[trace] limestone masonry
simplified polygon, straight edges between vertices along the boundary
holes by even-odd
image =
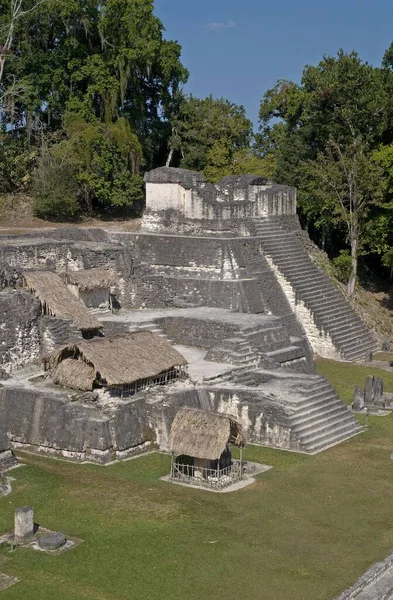
[[[8,452],[1,429],[14,446],[80,460],[103,462],[124,458],[155,445],[167,451],[170,426],[179,407],[186,406],[233,415],[241,422],[249,441],[269,446],[314,453],[358,433],[361,428],[327,382],[315,373],[313,353],[340,360],[357,361],[379,347],[378,343],[331,280],[314,263],[306,250],[306,235],[300,227],[296,213],[296,190],[256,176],[227,177],[215,186],[205,181],[202,175],[181,169],[161,168],[146,174],[146,208],[140,232],[68,228],[2,236],[0,243],[1,378],[0,399],[0,467],[2,453]],[[177,379],[172,372],[159,371],[149,380],[129,382],[116,397],[101,378],[88,393],[55,385],[49,366],[52,354],[62,348],[78,347],[71,342],[94,336],[110,338],[146,329],[170,342],[188,363],[188,377]],[[99,320],[103,328],[87,331],[79,324],[85,313],[76,306],[65,318],[61,303],[63,289],[80,303],[85,299],[86,309]],[[34,292],[29,272],[40,280],[39,294]],[[56,278],[39,277],[40,270],[58,274]],[[49,290],[42,281],[56,280],[56,289]],[[76,293],[73,287],[83,284],[86,293]]]

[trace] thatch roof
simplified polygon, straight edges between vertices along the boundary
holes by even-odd
[[[70,291],[57,274],[49,271],[28,271],[23,273],[27,286],[41,302],[45,311],[51,315],[72,320],[76,327],[83,331],[102,329],[102,325],[95,316],[91,314],[83,303]]]
[[[66,277],[66,283],[78,286],[80,290],[92,290],[100,288],[109,288],[115,285],[116,281],[115,275],[110,271],[102,269],[85,269],[87,270],[68,271]]]
[[[83,391],[91,391],[96,377],[96,371],[91,365],[81,360],[77,360],[72,358],[68,358],[59,363],[53,373],[53,379],[54,383],[67,387]]]
[[[54,371],[61,362],[71,358],[83,361],[94,368],[95,375],[94,379],[105,382],[110,386],[120,386],[132,383],[141,379],[153,378],[177,366],[184,366],[188,363],[183,356],[162,338],[148,331],[141,331],[114,338],[97,338],[90,340],[78,340],[63,347],[50,357],[49,364]],[[85,385],[88,385],[88,377],[85,377]]]
[[[204,459],[215,460],[219,458],[225,449],[227,444],[231,443],[241,447],[245,446],[245,439],[243,434],[241,425],[232,416],[204,411],[199,409],[183,407],[177,413],[171,427],[169,444],[171,452],[178,456],[183,455]]]

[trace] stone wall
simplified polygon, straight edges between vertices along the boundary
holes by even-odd
[[[29,363],[39,358],[40,354],[40,333],[39,322],[41,314],[41,310],[39,302],[28,292],[9,290],[0,292],[0,317],[1,321],[0,332],[0,367],[7,373],[11,373],[19,369]]]
[[[291,430],[284,404],[263,394],[262,390],[253,390],[232,387],[232,389],[208,388],[200,388],[192,390],[177,391],[165,396],[165,404],[157,402],[148,406],[152,427],[155,432],[157,443],[162,450],[169,451],[169,436],[171,424],[178,409],[183,406],[187,406],[220,413],[230,414],[237,418],[242,424],[245,435],[249,442],[285,449],[299,450],[300,446],[296,436]]]
[[[40,320],[39,326],[40,334],[40,354],[42,358],[48,357],[51,354],[58,348],[65,345],[71,341],[82,338],[82,334],[73,324],[70,320],[47,316],[43,316]]]
[[[68,270],[103,268],[117,273],[117,279],[116,294],[121,304],[128,291],[127,286],[133,270],[133,259],[127,247],[117,242],[104,241],[100,242],[88,239],[78,240],[67,239],[67,230],[56,232],[59,239],[15,236],[11,238],[2,239],[0,247],[0,267],[0,287],[12,286],[16,287],[22,285],[21,273],[26,270],[50,270],[59,274],[63,274]],[[83,236],[92,236],[96,230],[88,230]]]
[[[0,421],[0,474],[5,471],[17,464],[17,461],[11,449],[11,444],[3,424]],[[0,482],[0,496],[1,494],[1,480]]]
[[[87,460],[95,462],[105,463],[117,458],[122,458],[150,444],[155,437],[149,428],[144,398],[137,398],[128,402],[122,402],[108,415],[93,404],[74,402],[64,393],[45,392],[15,387],[0,389],[0,421],[6,429],[14,447],[25,448],[30,450],[82,461]]]
[[[147,395],[140,394],[129,400],[117,401],[105,406],[85,399],[80,402],[72,401],[65,393],[12,387],[0,388],[0,419],[14,447],[75,460],[105,463],[115,459],[123,459],[157,444],[160,449],[168,450],[169,431],[174,417],[180,406],[188,406],[232,414],[241,420],[246,436],[250,442],[288,449],[299,449],[299,444],[290,428],[284,404],[264,394],[262,390],[239,389],[203,388],[197,389],[181,386],[162,389],[156,389]]]
[[[205,181],[201,174],[179,169],[164,168],[152,170],[145,175],[146,187],[146,208],[143,220],[143,229],[151,231],[176,231],[180,233],[197,232],[229,231],[243,233],[243,221],[257,217],[264,217],[291,214],[296,214],[296,190],[287,186],[280,186],[263,177],[247,176],[226,177],[215,186]]]

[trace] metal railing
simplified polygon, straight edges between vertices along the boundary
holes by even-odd
[[[172,462],[170,479],[174,481],[196,485],[212,489],[222,489],[236,482],[243,478],[243,466],[242,461],[232,460],[231,465],[221,469],[214,469]]]

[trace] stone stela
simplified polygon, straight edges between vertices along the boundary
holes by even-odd
[[[32,507],[23,507],[15,510],[14,523],[14,531],[15,541],[23,541],[30,538],[34,535],[34,511]]]

